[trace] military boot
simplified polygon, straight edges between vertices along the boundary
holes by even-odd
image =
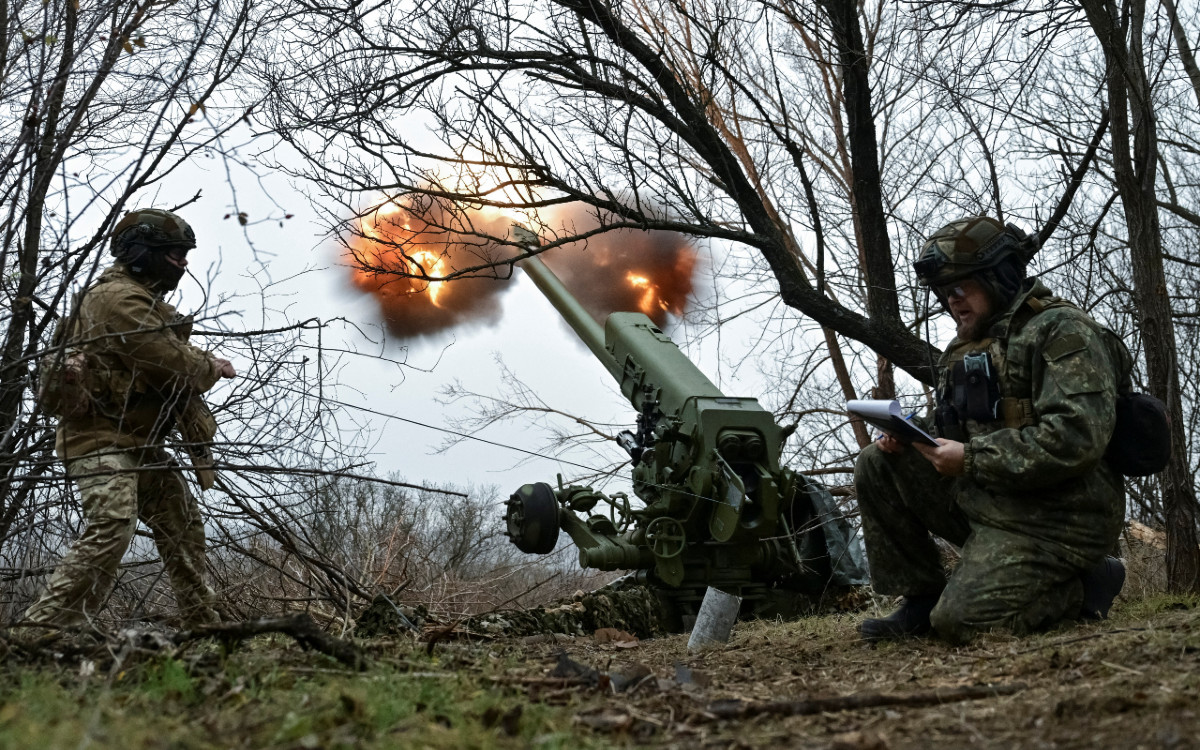
[[[1080,575],[1084,591],[1084,598],[1080,613],[1080,619],[1098,620],[1106,619],[1115,597],[1121,592],[1126,576],[1125,568],[1121,560],[1111,556],[1107,556]]]
[[[884,618],[864,620],[860,625],[860,633],[863,640],[870,641],[892,640],[925,635],[931,631],[930,614],[940,597],[935,595],[905,596],[900,607],[890,615]]]

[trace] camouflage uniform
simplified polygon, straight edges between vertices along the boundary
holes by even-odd
[[[161,447],[172,430],[180,429],[188,442],[207,443],[216,427],[198,395],[212,387],[220,373],[211,355],[187,343],[191,323],[123,265],[117,262],[76,301],[68,343],[86,352],[91,406],[85,414],[61,419],[56,436],[56,452],[80,490],[87,527],[53,573],[47,590],[26,614],[29,621],[72,627],[94,616],[113,587],[115,574],[140,519],[150,528],[186,623],[216,621],[212,606],[213,592],[204,584],[205,536],[199,507],[173,458]],[[198,472],[203,488],[212,483],[211,471],[202,466]],[[207,455],[205,448],[194,449],[193,463]]]
[[[1024,634],[1078,613],[1084,592],[1078,574],[1114,548],[1124,517],[1124,488],[1121,476],[1102,458],[1114,427],[1117,383],[1129,366],[1129,355],[1122,344],[1076,307],[1056,301],[1040,282],[1027,282],[1007,310],[995,318],[984,341],[953,341],[942,358],[940,393],[946,391],[949,366],[970,351],[988,350],[996,367],[1006,418],[993,422],[966,422],[964,476],[942,477],[914,448],[890,455],[873,445],[864,450],[856,466],[855,481],[874,588],[881,593],[908,596],[941,595],[929,619],[940,636],[962,642],[978,632],[1000,627]],[[961,562],[947,583],[931,532],[962,548]]]

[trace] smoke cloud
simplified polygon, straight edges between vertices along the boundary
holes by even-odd
[[[417,210],[391,205],[362,219],[359,233],[348,239],[345,259],[350,267],[353,287],[375,297],[388,331],[397,338],[408,339],[432,336],[452,328],[495,324],[501,313],[500,296],[512,287],[511,279],[464,277],[442,282],[428,280],[513,255],[513,249],[483,240],[472,233],[506,237],[513,220],[494,211],[449,211],[435,203]],[[685,312],[692,290],[697,254],[685,236],[673,232],[618,230],[591,237],[587,241],[553,249],[540,256],[600,324],[614,311],[641,311],[661,327]],[[559,209],[547,222],[553,226],[565,226],[574,234],[596,228],[595,216],[582,207]],[[463,231],[447,230],[447,226],[470,227]]]
[[[565,247],[543,254],[542,259],[595,319],[602,325],[610,312],[618,311],[643,312],[661,327],[667,323],[669,315],[680,316],[684,313],[692,290],[697,254],[683,234],[661,231],[616,230],[588,239],[584,247]],[[576,229],[587,230],[574,218]]]
[[[445,281],[429,281],[466,268],[474,267],[511,254],[511,250],[470,234],[446,230],[458,216],[434,204],[417,211],[391,205],[364,218],[360,226],[361,232],[347,240],[346,260],[351,269],[351,282],[355,288],[374,296],[388,331],[397,338],[408,339],[434,335],[451,328],[494,324],[500,317],[499,296],[510,287],[509,280],[483,277],[463,277]],[[510,221],[501,216],[486,217],[473,216],[472,229],[484,235],[505,236]]]

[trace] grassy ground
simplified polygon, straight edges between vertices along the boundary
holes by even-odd
[[[609,746],[882,748],[933,747],[1196,747],[1200,738],[1200,601],[1184,598],[1158,597],[1119,605],[1108,622],[1068,627],[1024,640],[991,635],[964,649],[922,640],[873,647],[857,641],[854,627],[862,615],[830,615],[790,623],[740,623],[727,647],[689,657],[683,635],[639,642],[574,639],[460,640],[429,645],[405,639],[365,643],[371,666],[355,673],[318,654],[302,652],[285,637],[261,638],[226,655],[215,645],[195,646],[171,656],[45,660],[8,658],[0,670],[0,748],[178,748],[605,747]],[[792,716],[778,714],[801,700],[829,696],[947,696],[953,688],[972,685],[1004,686],[1011,694],[922,706],[879,706]],[[716,714],[733,706],[762,715],[722,720]]]

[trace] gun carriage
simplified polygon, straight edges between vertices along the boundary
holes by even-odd
[[[509,539],[525,553],[544,554],[554,550],[561,530],[579,547],[579,564],[585,568],[633,571],[630,578],[655,590],[673,627],[682,630],[685,618],[693,617],[709,585],[743,597],[742,616],[794,616],[807,610],[829,586],[864,583],[866,577],[850,549],[850,531],[830,495],[821,485],[779,464],[785,432],[754,398],[725,396],[644,313],[612,312],[602,329],[537,256],[518,263],[615,380],[637,413],[636,430],[619,433],[618,442],[630,455],[635,503],[624,492],[607,495],[588,486],[541,483],[524,484],[507,500],[505,518]],[[537,246],[534,235],[518,228],[520,242]]]

